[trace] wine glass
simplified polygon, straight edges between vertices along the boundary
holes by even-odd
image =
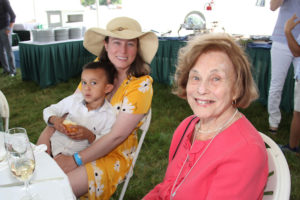
[[[6,156],[6,151],[4,145],[4,135],[5,133],[0,131],[0,163],[5,160]]]
[[[20,199],[24,200],[28,200],[35,199],[36,195],[29,192],[29,182],[34,172],[35,166],[35,159],[33,151],[27,135],[26,129],[19,127],[15,128],[10,128],[5,136],[5,145],[7,153],[7,159],[9,166],[11,172],[13,176],[24,183],[25,195]]]

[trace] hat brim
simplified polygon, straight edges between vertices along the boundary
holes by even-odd
[[[104,29],[98,28],[91,28],[86,31],[86,32],[84,36],[84,40],[83,44],[86,49],[93,54],[97,56],[99,56],[101,51],[102,51],[104,44],[104,40],[106,36],[122,39],[126,39],[128,40],[138,38],[139,40],[139,47],[138,52],[139,54],[146,63],[150,64],[152,60],[155,55],[158,48],[158,39],[156,35],[152,32],[139,32],[130,30],[114,31],[108,31]]]

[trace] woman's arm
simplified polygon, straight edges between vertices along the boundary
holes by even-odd
[[[273,11],[277,10],[282,4],[283,4],[284,0],[271,0],[270,3],[270,9]]]
[[[284,29],[285,33],[288,43],[288,45],[292,53],[295,57],[299,57],[300,55],[300,46],[297,42],[292,33],[292,31],[295,27],[296,25],[300,23],[300,20],[299,20],[295,22],[295,21],[297,18],[296,14],[294,14],[290,19],[289,18],[285,24],[285,28]]]
[[[106,135],[105,135],[86,149],[80,152],[80,155],[82,158],[83,163],[87,163],[95,160],[108,154],[109,153],[119,145],[130,135],[132,131],[142,119],[144,116],[144,114],[129,114],[124,112],[120,112],[118,116],[116,121],[110,133]]]
[[[84,150],[79,153],[82,160],[83,164],[93,161],[108,154],[119,145],[130,135],[132,131],[142,119],[144,116],[144,114],[129,114],[124,112],[120,112],[117,117],[116,121],[110,132],[99,139]],[[76,168],[77,166],[72,156],[66,156],[61,154],[55,158],[56,161],[59,165],[66,173]]]

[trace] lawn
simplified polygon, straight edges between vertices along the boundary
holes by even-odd
[[[134,170],[134,174],[130,182],[126,193],[125,198],[131,200],[140,199],[158,183],[162,180],[167,166],[168,151],[173,132],[181,121],[192,113],[189,107],[185,101],[171,94],[171,86],[154,83],[154,94],[152,106],[152,121]],[[10,127],[20,126],[27,129],[31,142],[35,143],[44,127],[46,127],[42,117],[42,110],[47,106],[58,101],[74,92],[79,82],[80,78],[76,77],[70,80],[45,89],[40,89],[38,85],[31,81],[22,81],[19,69],[16,77],[11,77],[0,75],[0,90],[5,94],[10,106]],[[280,126],[278,135],[270,135],[267,133],[268,123],[268,117],[266,107],[258,102],[254,102],[249,108],[240,111],[250,120],[259,131],[266,133],[277,143],[284,144],[288,142],[290,122],[292,117],[292,113],[282,113],[282,122]],[[293,154],[286,154],[287,159],[291,173],[292,187],[291,196],[291,200],[300,200],[300,157]]]

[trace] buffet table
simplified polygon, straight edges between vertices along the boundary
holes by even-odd
[[[155,81],[162,83],[169,84],[173,83],[173,77],[176,69],[175,67],[177,60],[177,56],[178,50],[186,44],[186,42],[181,40],[172,40],[160,39],[159,42],[159,47],[156,54],[151,63],[151,75]]]
[[[43,88],[56,84],[62,81],[66,81],[72,77],[80,74],[82,70],[82,66],[86,63],[94,60],[95,56],[88,52],[83,46],[83,40],[73,40],[71,41],[57,42],[49,44],[42,44],[26,42],[20,42],[19,45],[21,71],[23,80],[33,80]],[[178,40],[174,39],[160,38],[158,50],[151,64],[151,76],[153,77],[154,81],[171,85],[173,81],[173,77],[176,69],[175,67],[177,60],[178,49],[186,44],[186,41],[179,39]],[[249,45],[245,48],[253,66],[253,77],[259,89],[260,94],[259,101],[265,105],[267,104],[267,99],[269,87],[271,71],[270,50],[271,45],[263,46],[253,46]],[[285,111],[293,111],[293,93],[294,87],[293,68],[291,67],[288,74],[283,91],[281,106]]]
[[[18,46],[18,44],[20,40],[19,36],[15,33],[12,33],[11,38],[12,36],[12,46]]]
[[[43,88],[56,84],[60,82],[69,80],[69,78],[73,77],[80,74],[82,70],[83,65],[93,60],[95,56],[88,52],[83,46],[83,39],[79,40],[71,40],[60,42],[46,43],[20,42],[19,45],[20,60],[20,64],[22,75],[22,80],[33,80]]]

